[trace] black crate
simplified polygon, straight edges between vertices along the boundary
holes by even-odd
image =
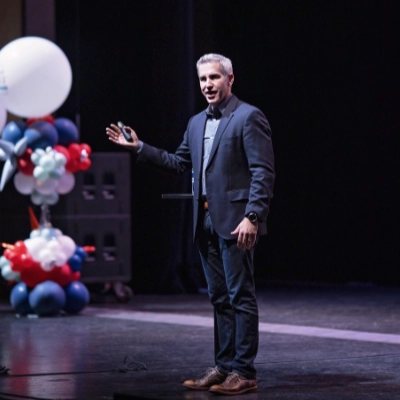
[[[78,246],[93,246],[97,249],[88,255],[83,265],[81,276],[81,281],[86,283],[123,282],[128,282],[131,278],[132,249],[131,236],[131,222],[130,217],[115,215],[105,216],[104,215],[94,216],[57,217],[52,218],[52,223],[53,227],[60,229],[64,234],[71,237]]]
[[[53,215],[92,215],[121,214],[130,215],[131,209],[131,203],[130,188],[131,184],[130,161],[130,155],[127,153],[93,153],[90,157],[92,164],[90,168],[86,171],[80,171],[75,174],[75,187],[68,195],[61,195],[58,203],[50,208]]]

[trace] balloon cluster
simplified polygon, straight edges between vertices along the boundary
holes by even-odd
[[[78,129],[72,121],[66,118],[54,118],[51,114],[63,104],[69,94],[72,83],[72,70],[67,58],[61,49],[49,40],[37,37],[25,37],[12,41],[0,50],[0,159],[4,164],[0,179],[0,193],[15,171],[14,186],[19,193],[30,196],[32,203],[39,205],[44,209],[58,201],[60,194],[68,194],[75,185],[74,172],[89,169],[91,148],[86,144],[78,144]],[[29,238],[23,241],[18,241],[13,245],[5,245],[6,249],[0,260],[1,275],[7,280],[18,282],[11,292],[11,303],[20,314],[35,312],[40,315],[48,315],[55,314],[62,310],[69,312],[78,312],[89,302],[89,294],[86,287],[78,281],[83,261],[87,254],[84,248],[75,245],[73,240],[48,224],[42,225],[36,224]],[[6,125],[8,111],[24,119],[24,121],[11,122]]]
[[[55,119],[50,115],[39,118],[31,118],[24,122],[10,122],[4,127],[0,144],[0,160],[5,161],[0,183],[0,192],[6,183],[17,169],[18,171],[14,178],[14,185],[19,194],[30,195],[32,203],[36,205],[46,204],[51,205],[58,203],[60,194],[67,194],[72,190],[75,184],[75,179],[73,174],[80,170],[87,170],[91,164],[90,158],[91,150],[89,145],[76,143],[78,139],[78,130],[75,124],[67,118],[59,118]]]
[[[18,241],[13,245],[7,245],[3,255],[0,259],[1,274],[5,280],[20,282],[13,289],[11,293],[11,302],[14,308],[21,314],[35,312],[40,315],[47,315],[57,313],[61,310],[69,312],[78,312],[85,307],[89,300],[88,292],[86,288],[81,282],[77,282],[80,277],[80,272],[82,268],[82,263],[86,257],[89,250],[93,252],[94,248],[77,246],[71,238],[63,234],[60,230],[50,227],[36,229],[32,231],[29,238],[23,241]],[[60,296],[65,298],[62,305],[58,305]],[[61,290],[65,295],[56,295]],[[54,296],[54,301],[48,298]],[[29,302],[30,308],[25,308]],[[52,303],[49,312],[49,303]],[[46,287],[50,288],[48,293]],[[56,285],[60,288],[55,289]],[[73,308],[70,303],[74,304]],[[83,293],[86,293],[82,298]]]

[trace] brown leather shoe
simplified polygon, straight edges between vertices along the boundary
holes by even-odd
[[[237,395],[252,391],[257,389],[257,384],[256,380],[250,380],[245,378],[241,376],[236,373],[230,373],[226,379],[222,384],[217,384],[210,387],[209,391],[213,393],[223,394],[228,395]]]
[[[186,380],[183,384],[184,386],[194,390],[209,390],[211,386],[224,382],[227,375],[222,373],[216,368],[208,368],[204,376],[198,379],[194,380]]]

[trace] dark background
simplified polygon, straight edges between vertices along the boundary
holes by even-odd
[[[194,62],[204,53],[215,52],[224,54],[232,59],[235,75],[234,92],[239,98],[257,106],[265,113],[272,126],[277,178],[269,219],[269,235],[261,240],[257,249],[256,276],[258,280],[281,280],[399,284],[399,131],[397,122],[398,100],[399,8],[394,1],[286,1],[224,0],[113,0],[60,1],[56,0],[56,42],[65,51],[73,68],[74,84],[69,98],[57,114],[80,122],[81,142],[89,143],[95,152],[123,151],[106,140],[105,126],[120,119],[135,129],[142,140],[173,152],[179,144],[190,116],[207,106],[199,91]],[[191,291],[204,286],[196,250],[191,244],[191,203],[186,200],[162,200],[161,193],[190,192],[190,174],[181,178],[153,171],[132,163],[132,211],[132,286],[136,292]]]

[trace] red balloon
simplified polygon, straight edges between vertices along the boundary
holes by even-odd
[[[10,248],[6,248],[3,253],[3,256],[10,261],[10,257],[12,256],[12,250]]]
[[[90,168],[91,164],[91,160],[89,158],[85,158],[80,164],[80,169],[82,170],[86,170]]]
[[[18,170],[26,175],[32,176],[33,175],[33,171],[35,167],[34,163],[31,160],[32,149],[28,148],[24,154],[20,157],[18,158],[17,163]]]
[[[28,118],[26,123],[27,125],[28,126],[34,123],[34,122],[43,121],[47,122],[53,125],[55,121],[53,116],[51,115],[45,115],[47,116],[40,117],[36,117]]]
[[[68,146],[68,149],[71,159],[79,159],[81,155],[81,150],[80,145],[76,143],[73,143]]]
[[[77,271],[73,273],[72,276],[72,281],[78,281],[80,279],[81,273],[80,271]]]
[[[65,147],[60,145],[56,145],[52,148],[66,157],[68,163],[71,157],[70,156],[68,149]]]
[[[13,252],[6,258],[10,261],[11,265],[11,269],[15,272],[20,272],[23,268],[21,260],[21,254],[20,254],[16,252]]]
[[[48,279],[53,281],[57,283],[61,286],[65,286],[66,285],[72,281],[73,275],[72,271],[68,264],[66,264],[61,267],[56,266],[48,273],[49,275]]]
[[[81,144],[81,146],[80,144],[81,150],[86,150],[87,154],[90,155],[92,151],[91,147],[87,144]]]
[[[70,159],[68,163],[66,164],[65,169],[69,172],[74,173],[78,171],[79,171],[79,160],[77,159]]]
[[[22,283],[23,281],[27,286],[31,287],[35,287],[38,284],[50,279],[48,277],[49,273],[46,271],[44,271],[38,262],[33,262],[31,266],[29,268],[23,269],[20,273]]]
[[[22,269],[29,268],[33,265],[34,262],[32,258],[29,254],[21,254],[20,257],[20,264],[22,268]]]
[[[20,272],[24,269],[23,265],[23,261],[21,259],[21,254],[17,253],[12,253],[11,257],[9,258],[8,258],[11,264],[11,269],[15,272]]]
[[[20,241],[15,242],[14,247],[14,249],[11,249],[19,253],[25,253],[27,252],[27,248],[24,242],[25,241],[20,240]]]
[[[29,267],[33,261],[27,250],[25,243],[22,241],[17,241],[12,248],[7,248],[4,252],[3,256],[10,261],[11,265],[11,269],[15,272],[19,272],[23,269]]]

